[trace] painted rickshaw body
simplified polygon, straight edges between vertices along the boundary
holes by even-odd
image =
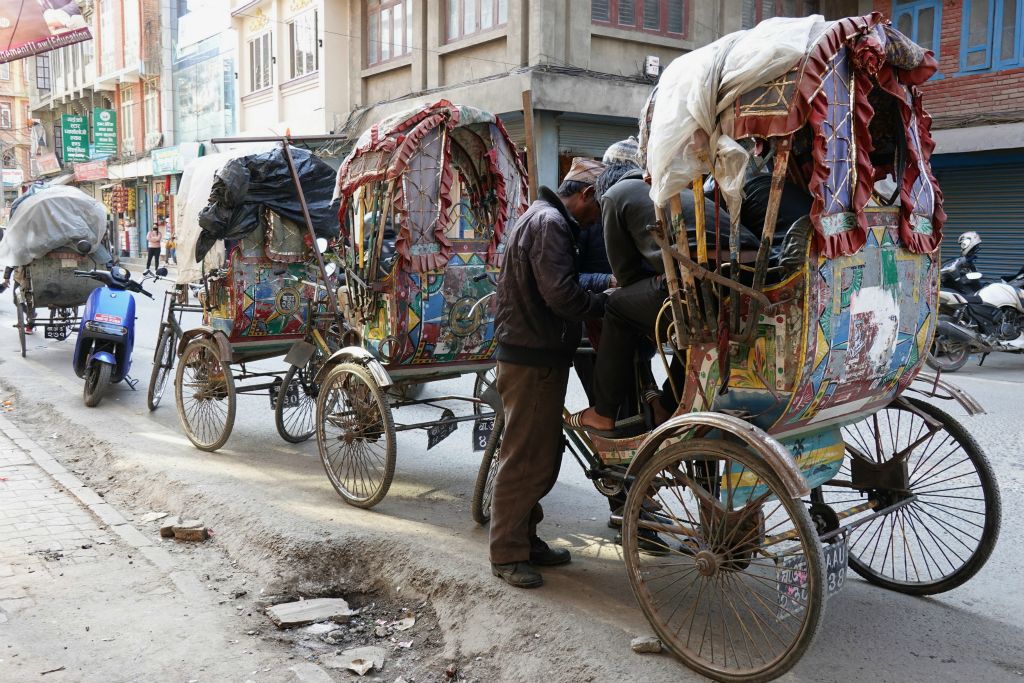
[[[158,348],[156,366],[166,375],[175,364],[170,345],[176,342],[178,359],[175,380],[177,409],[186,434],[197,448],[212,451],[224,446],[232,430],[238,394],[268,394],[279,434],[288,442],[299,443],[313,436],[313,412],[318,388],[313,378],[325,359],[339,347],[343,322],[329,298],[335,296],[320,250],[327,248],[327,239],[317,238],[308,219],[306,225],[287,218],[266,207],[260,207],[257,227],[235,240],[220,240],[209,253],[218,253],[223,243],[223,263],[210,269],[209,256],[204,254],[200,287],[180,282],[174,297],[179,311],[194,310],[186,297],[197,296],[204,324],[177,334],[169,320],[175,313],[173,307],[165,324]],[[290,367],[283,371],[269,369],[258,362],[283,356]],[[283,152],[279,159],[295,169],[288,141],[278,141]],[[300,204],[305,211],[306,201],[296,174],[293,178]]]
[[[937,69],[934,57],[875,14],[828,23],[819,17],[771,20],[681,57],[667,69],[641,117],[641,148],[659,216],[654,232],[662,248],[669,296],[661,313],[669,322],[667,336],[656,340],[682,361],[682,378],[672,387],[680,406],[666,423],[609,435],[566,425],[567,446],[602,493],[616,501],[627,574],[639,604],[666,647],[693,669],[718,681],[770,680],[798,663],[819,626],[826,599],[843,587],[847,566],[871,583],[913,595],[936,594],[962,585],[986,563],[999,534],[1000,500],[992,470],[978,445],[954,418],[909,393],[957,400],[972,414],[981,407],[939,379],[919,375],[936,326],[938,250],[945,213],[928,161],[933,147],[919,87]],[[762,237],[758,250],[746,254],[738,240],[744,181],[752,163],[759,171],[770,158],[771,190],[763,225],[746,225]],[[776,236],[777,215],[786,183],[796,183],[812,198],[810,214]],[[716,181],[709,197],[734,221],[728,234],[717,234],[701,209],[708,175]],[[485,452],[476,499],[487,499],[488,472],[500,461],[500,427]],[[694,192],[696,215],[683,215],[680,192]]]
[[[499,118],[481,110],[440,101],[387,118],[364,133],[338,172],[345,284],[339,295],[351,331],[348,344],[325,365],[317,413],[318,441],[325,468],[340,495],[355,506],[371,507],[384,497],[394,472],[396,430],[427,429],[430,448],[451,433],[460,421],[480,419],[485,405],[479,395],[418,398],[423,383],[473,373],[481,377],[493,367],[495,286],[503,255],[503,236],[527,206],[526,172]],[[442,411],[439,421],[395,425],[391,409],[414,404],[431,406]],[[443,404],[468,399],[474,410],[469,416],[457,416]]]

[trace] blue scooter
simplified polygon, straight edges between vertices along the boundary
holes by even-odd
[[[83,398],[86,406],[93,407],[100,403],[109,385],[125,380],[134,383],[128,376],[134,340],[135,304],[131,291],[154,298],[139,282],[132,281],[130,271],[119,265],[112,265],[109,270],[75,271],[75,276],[92,278],[105,285],[92,291],[86,303],[79,328],[73,359],[74,369],[78,377],[85,379]],[[167,275],[167,268],[159,268],[156,274],[159,278]]]

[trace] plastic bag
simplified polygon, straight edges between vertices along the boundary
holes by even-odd
[[[228,161],[217,173],[211,191],[208,205],[199,213],[199,224],[202,230],[196,245],[195,259],[199,262],[218,240],[238,240],[260,227],[260,216],[264,208],[268,208],[284,218],[305,226],[305,220],[283,149],[276,148],[269,152],[242,157]],[[335,171],[327,164],[304,149],[291,147],[290,150],[305,197],[310,218],[316,236],[332,239],[339,235],[338,202],[332,200],[335,182]]]

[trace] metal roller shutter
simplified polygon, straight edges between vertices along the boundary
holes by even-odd
[[[501,121],[513,143],[520,149],[525,148],[525,125],[524,121],[521,117],[517,119],[512,117],[501,116]]]
[[[947,217],[942,248],[943,261],[959,255],[958,236],[964,232],[977,231],[983,240],[977,266],[984,273],[991,276],[1014,273],[1024,265],[1024,164],[1001,164],[953,168],[936,169],[936,176],[944,195]]]
[[[559,122],[559,152],[566,155],[592,157],[600,159],[609,146],[630,136],[637,136],[638,132],[636,125],[625,125],[585,121],[563,120]]]

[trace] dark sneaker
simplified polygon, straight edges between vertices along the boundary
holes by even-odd
[[[567,564],[571,561],[571,555],[569,551],[565,549],[553,549],[545,542],[536,536],[531,539],[530,563],[539,566],[555,566]]]
[[[506,564],[491,564],[492,574],[502,579],[510,585],[521,588],[534,588],[543,585],[543,577],[537,572],[526,562],[515,562]]]
[[[638,531],[637,547],[640,551],[652,555],[665,555],[669,553],[670,547],[657,533],[646,529],[642,529]],[[616,545],[622,545],[622,532],[616,534],[614,541]]]

